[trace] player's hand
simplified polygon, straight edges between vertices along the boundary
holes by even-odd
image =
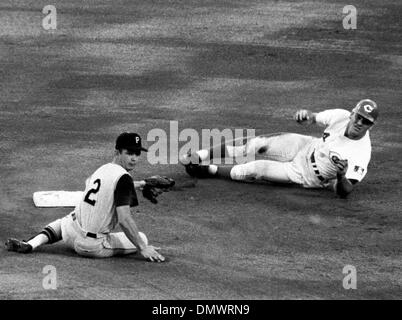
[[[144,249],[140,251],[141,255],[152,262],[161,262],[165,261],[165,259],[161,254],[156,251],[161,249],[159,247],[155,247],[151,245],[147,245]]]
[[[308,110],[304,109],[301,109],[296,112],[294,116],[294,120],[298,122],[299,123],[303,123],[307,122],[308,123],[312,122],[312,112]]]
[[[337,170],[338,177],[339,176],[345,176],[346,173],[348,169],[348,161],[347,159],[343,160],[338,159],[335,164],[336,164]]]

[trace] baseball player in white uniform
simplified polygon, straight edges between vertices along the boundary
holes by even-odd
[[[27,241],[11,238],[6,241],[6,248],[10,251],[14,251],[22,253],[29,253],[44,244],[50,244],[62,240],[79,254],[83,256],[101,258],[133,253],[138,251],[143,257],[151,261],[160,262],[165,260],[156,247],[149,245],[147,238],[138,228],[130,213],[130,207],[138,206],[138,202],[135,189],[144,186],[144,181],[134,182],[129,172],[134,169],[136,163],[142,151],[147,151],[141,144],[141,139],[138,134],[125,132],[117,137],[113,161],[102,166],[93,173],[86,181],[86,187],[80,202],[70,214],[47,225],[39,234]],[[112,232],[119,223],[123,232]]]
[[[375,102],[365,98],[359,102],[351,112],[341,109],[332,109],[317,113],[306,110],[298,110],[293,118],[300,123],[311,124],[315,123],[325,128],[321,138],[292,133],[283,133],[272,135],[259,136],[251,139],[241,146],[235,146],[231,144],[223,144],[208,150],[204,149],[185,156],[181,161],[190,175],[201,178],[214,176],[225,177],[239,181],[265,180],[273,182],[300,184],[306,188],[319,188],[332,186],[340,197],[345,197],[352,191],[354,186],[365,177],[371,156],[371,145],[369,131],[376,121],[378,116],[378,109]],[[263,156],[264,160],[256,160],[232,166],[221,166],[210,164],[217,153],[221,158],[254,155]]]

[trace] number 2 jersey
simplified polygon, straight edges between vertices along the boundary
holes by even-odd
[[[345,134],[346,128],[350,120],[351,112],[341,109],[331,109],[316,114],[316,121],[319,126],[325,127],[322,138],[315,138],[303,151],[301,156],[305,159],[306,163],[303,174],[307,187],[316,187],[319,185],[327,185],[330,180],[336,179],[337,167],[335,163],[338,160],[348,160],[348,169],[346,173],[346,178],[361,181],[365,176],[367,172],[367,168],[371,158],[371,143],[368,130],[360,140],[353,140],[346,137]],[[317,175],[325,179],[324,181],[317,180]]]
[[[108,233],[114,229],[117,223],[116,204],[116,188],[118,184],[127,191],[132,195],[131,201],[127,203],[133,206],[138,204],[132,178],[126,170],[120,165],[112,163],[108,163],[97,169],[86,181],[86,187],[81,200],[74,210],[78,221],[84,231],[96,233]]]

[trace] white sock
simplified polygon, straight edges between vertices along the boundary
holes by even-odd
[[[204,161],[208,159],[209,155],[209,151],[206,149],[202,149],[200,150],[199,150],[196,152],[199,156],[202,162],[203,161]]]
[[[42,234],[39,234],[27,242],[29,244],[35,249],[40,246],[47,243],[49,240],[47,236],[45,234],[41,233]]]
[[[209,165],[208,171],[211,175],[215,175],[217,173],[218,167],[215,165]]]

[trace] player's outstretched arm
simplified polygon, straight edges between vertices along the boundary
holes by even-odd
[[[346,198],[353,190],[354,185],[353,184],[350,180],[345,177],[346,176],[337,175],[337,180],[335,184],[335,190],[336,194],[342,198]]]
[[[346,174],[348,167],[348,161],[346,160],[339,160],[337,164],[337,178],[334,187],[336,194],[342,198],[346,198],[352,191],[354,187],[355,186],[353,185],[357,183],[357,180],[351,180],[346,178]]]
[[[131,215],[129,206],[120,206],[116,208],[119,223],[123,231],[130,241],[138,248],[140,253],[144,258],[148,259],[153,262],[162,262],[166,259],[160,254],[156,250],[160,249],[151,245],[147,245],[142,239],[139,234],[139,231],[135,222]]]
[[[316,123],[316,117],[317,113],[314,113],[308,110],[304,109],[300,109],[295,113],[294,118],[295,121],[301,124],[308,124],[308,125]]]

